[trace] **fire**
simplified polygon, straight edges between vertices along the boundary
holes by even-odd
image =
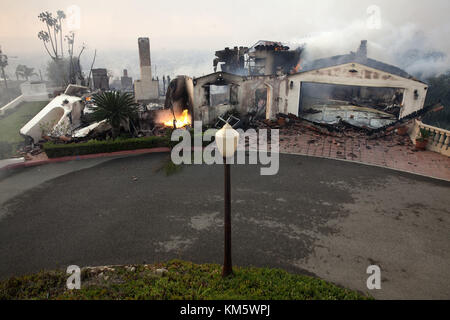
[[[302,65],[301,67],[302,60],[300,59],[298,63],[294,68],[292,72],[293,73],[298,73],[301,69],[302,71]]]
[[[184,110],[181,114],[176,116],[176,124],[175,122],[176,128],[181,128],[191,124],[191,118],[189,114],[188,115],[188,110]],[[163,124],[168,127],[173,127],[174,125],[173,116],[171,116],[167,121],[163,121]]]

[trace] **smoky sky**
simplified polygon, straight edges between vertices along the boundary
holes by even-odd
[[[261,39],[282,41],[292,46],[306,44],[309,56],[316,58],[343,53],[356,49],[361,39],[368,39],[369,56],[394,64],[401,64],[399,57],[406,52],[419,51],[412,59],[420,60],[424,65],[410,63],[401,67],[413,69],[431,68],[436,69],[448,67],[448,58],[443,58],[432,66],[428,65],[429,55],[438,52],[450,57],[450,23],[448,16],[450,1],[446,0],[382,0],[378,1],[352,0],[323,0],[307,1],[281,0],[277,1],[257,0],[244,1],[240,0],[217,1],[211,0],[186,1],[182,0],[158,1],[130,0],[126,1],[58,0],[0,0],[0,46],[11,55],[24,56],[45,52],[36,35],[44,26],[36,17],[43,11],[55,12],[60,9],[65,10],[74,5],[80,9],[80,28],[76,32],[79,47],[84,42],[87,47],[86,56],[91,56],[94,49],[107,61],[116,59],[110,57],[115,52],[129,52],[136,51],[138,37],[147,35],[151,40],[152,55],[164,57],[164,52],[171,52],[175,50],[207,52],[214,55],[214,51],[229,46],[250,46]]]

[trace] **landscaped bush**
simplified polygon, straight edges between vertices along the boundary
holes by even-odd
[[[161,137],[154,136],[154,137],[135,138],[127,139],[103,140],[105,141],[92,140],[82,143],[57,144],[50,142],[44,143],[44,150],[49,158],[82,155],[100,153],[107,153],[126,150],[131,150],[161,147],[169,147],[173,145],[170,140],[170,137],[165,136]]]

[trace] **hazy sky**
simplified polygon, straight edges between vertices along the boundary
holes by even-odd
[[[427,33],[448,31],[449,22],[450,0],[389,0],[385,1],[343,0],[317,0],[313,1],[289,0],[256,0],[252,1],[234,0],[219,1],[209,0],[190,1],[182,0],[147,1],[143,0],[81,0],[0,0],[0,43],[10,51],[27,50],[41,50],[42,46],[35,35],[42,27],[36,16],[45,9],[54,12],[59,9],[64,10],[72,5],[77,5],[81,10],[81,26],[77,36],[90,46],[98,49],[115,48],[131,48],[136,46],[136,37],[141,36],[149,36],[152,40],[152,45],[160,49],[188,49],[218,47],[237,44],[249,45],[260,39],[278,39],[286,41],[306,36],[312,33],[332,31],[347,28],[352,22],[367,19],[366,8],[374,4],[380,6],[382,22],[399,27],[408,24],[414,24]],[[442,42],[448,42],[448,35]]]
[[[450,0],[369,0],[307,0],[224,0],[220,1],[208,0],[166,0],[162,1],[150,0],[38,0],[0,0],[0,44],[5,52],[19,56],[44,51],[42,44],[37,38],[37,34],[44,26],[37,18],[39,12],[47,10],[55,13],[58,9],[66,10],[73,4],[81,9],[81,24],[77,34],[78,40],[86,43],[89,50],[95,49],[104,54],[109,50],[136,50],[138,36],[147,36],[151,38],[152,51],[179,50],[217,50],[227,46],[241,45],[250,46],[260,39],[285,41],[291,43],[307,42],[318,56],[346,53],[350,49],[355,50],[361,39],[369,39],[369,47],[376,58],[395,59],[395,46],[428,47],[450,54],[450,22],[448,18]],[[367,8],[373,4],[380,8],[380,28],[368,28],[368,18]]]

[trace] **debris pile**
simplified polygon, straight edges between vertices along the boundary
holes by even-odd
[[[289,136],[303,134],[311,134],[314,136],[326,136],[335,138],[332,140],[338,144],[339,142],[336,138],[362,138],[369,140],[373,140],[381,138],[385,138],[392,136],[390,139],[398,145],[405,145],[411,142],[407,134],[407,126],[412,120],[408,120],[408,122],[401,122],[385,128],[382,131],[378,130],[373,130],[366,128],[355,127],[344,121],[340,122],[336,125],[316,124],[303,119],[291,114],[277,114],[277,120],[259,120],[253,121],[257,128],[280,129],[280,135],[285,135]]]

